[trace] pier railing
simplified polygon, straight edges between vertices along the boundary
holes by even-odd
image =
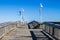
[[[60,24],[56,23],[48,22],[44,22],[43,24],[44,26],[43,27],[44,31],[50,35],[57,40],[60,40]]]
[[[7,23],[4,25],[5,24],[0,24],[0,39],[5,35],[9,33],[11,31],[16,27],[16,24],[14,23]]]

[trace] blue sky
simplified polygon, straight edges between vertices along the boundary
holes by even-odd
[[[22,8],[24,8],[24,12],[22,12],[22,14],[26,22],[27,21],[28,22],[33,20],[40,21],[40,12],[39,14],[40,3],[44,4],[43,5],[42,14],[43,18],[42,16],[44,22],[45,21],[60,21],[60,0],[0,0],[0,22],[2,22],[15,21],[20,20],[19,10]]]

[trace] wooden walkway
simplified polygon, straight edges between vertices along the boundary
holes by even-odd
[[[24,25],[20,27],[17,27],[13,30],[6,34],[1,40],[48,40],[48,39],[42,32],[41,33],[42,29],[29,29],[27,25]]]

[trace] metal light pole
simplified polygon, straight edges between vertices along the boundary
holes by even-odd
[[[43,6],[41,2],[40,5],[40,28],[43,21],[42,20],[42,10]]]
[[[22,7],[21,10],[19,12],[20,18],[21,16],[20,22],[21,20],[21,25],[24,21],[24,18],[22,14],[23,11],[24,13],[24,9]]]

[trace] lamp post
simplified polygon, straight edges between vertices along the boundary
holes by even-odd
[[[20,20],[21,24],[24,22],[24,18],[22,14],[23,11],[24,13],[24,9],[22,7],[20,11],[19,12],[19,14],[21,19]]]
[[[42,10],[43,6],[41,2],[40,5],[40,28],[43,21],[42,18]]]

